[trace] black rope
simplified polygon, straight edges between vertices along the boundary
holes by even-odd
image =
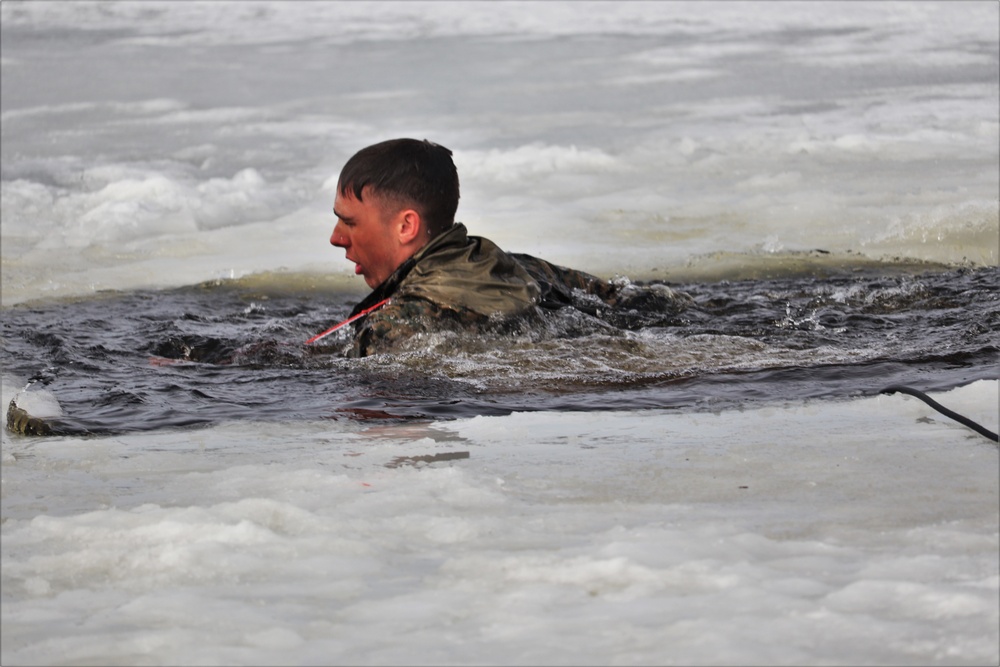
[[[920,399],[939,412],[948,417],[974,430],[985,437],[996,443],[1000,444],[1000,436],[977,423],[941,405],[922,392],[912,388],[900,385],[893,385],[882,389],[880,393],[885,394],[893,394],[897,392],[907,394]]]

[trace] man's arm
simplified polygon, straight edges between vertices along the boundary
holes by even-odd
[[[461,321],[461,315],[451,310],[445,309],[428,300],[419,298],[393,297],[392,301],[385,307],[368,315],[356,325],[354,343],[350,356],[355,357],[362,357],[374,354],[399,352],[415,335],[449,329],[449,323]]]

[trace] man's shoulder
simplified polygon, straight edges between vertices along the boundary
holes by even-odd
[[[539,288],[533,277],[512,257],[486,238],[466,235],[464,231],[442,242],[436,243],[418,258],[413,268],[399,284],[393,295],[407,300],[426,301],[435,304],[442,310],[485,317],[520,313],[538,302]]]

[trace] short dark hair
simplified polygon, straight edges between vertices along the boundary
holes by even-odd
[[[454,221],[459,199],[459,181],[457,171],[449,149],[429,141],[403,138],[385,141],[362,149],[349,159],[341,171],[339,182],[340,193],[346,197],[351,192],[358,201],[362,201],[364,188],[369,188],[372,195],[385,204],[411,206],[419,212],[432,237],[449,228]]]

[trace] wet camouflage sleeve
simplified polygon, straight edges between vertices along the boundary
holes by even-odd
[[[390,304],[366,316],[356,324],[354,342],[350,356],[361,357],[379,353],[398,352],[407,341],[420,334],[452,329],[457,330],[476,326],[483,318],[469,311],[460,312],[442,307],[425,299],[401,297],[395,297]]]
[[[8,429],[12,432],[24,435],[47,435],[51,434],[52,430],[49,424],[43,419],[35,417],[31,415],[23,409],[16,405],[15,401],[11,400],[8,407],[6,424]]]
[[[512,255],[539,284],[542,292],[542,306],[548,308],[557,308],[571,306],[592,314],[599,308],[614,304],[618,297],[619,286],[615,283],[584,272],[559,266],[529,255],[517,254]]]

